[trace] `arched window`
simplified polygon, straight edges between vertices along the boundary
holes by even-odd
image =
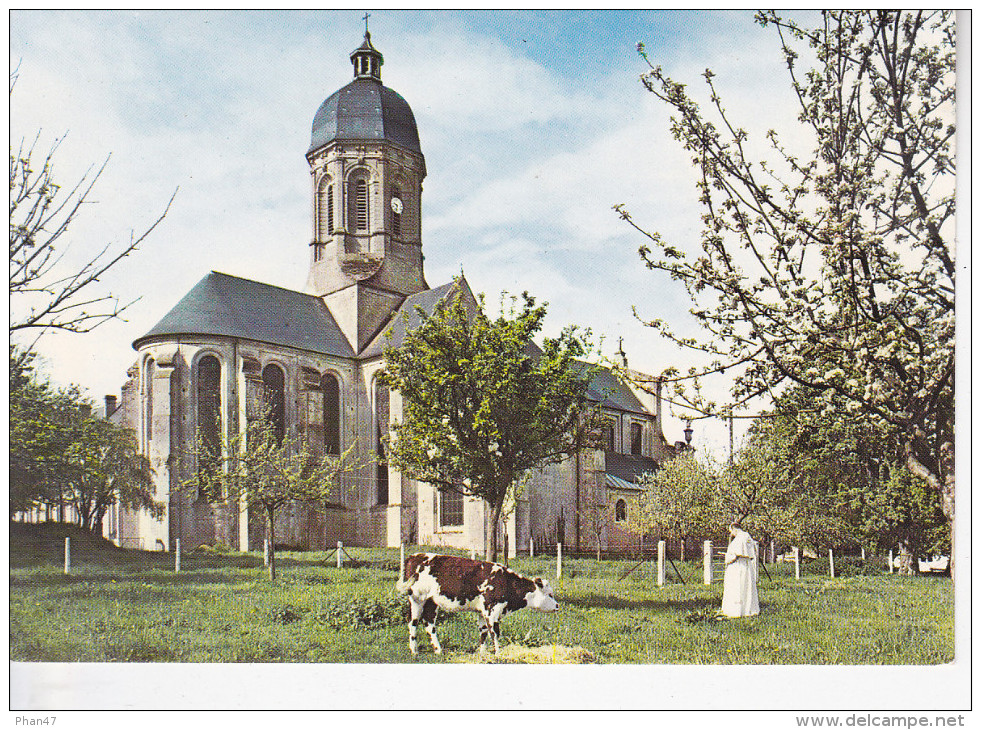
[[[332,179],[328,176],[324,176],[321,180],[318,192],[318,201],[317,242],[324,243],[333,232],[334,228],[334,208]]]
[[[376,502],[381,505],[389,503],[388,465],[385,459],[385,443],[384,438],[388,436],[389,422],[389,389],[379,380],[375,380],[376,425],[376,451],[378,458],[376,473]]]
[[[221,456],[221,365],[217,357],[207,354],[197,362],[197,431],[201,454],[198,465],[199,470],[212,470],[219,467]],[[199,498],[211,500],[218,497],[218,495],[199,493]]]
[[[145,391],[145,437],[148,444],[152,439],[153,403],[153,382],[155,367],[155,362],[153,358],[149,358],[146,362],[144,383]]]
[[[323,443],[325,454],[340,455],[340,386],[337,377],[329,373],[323,376],[321,380],[321,389],[323,396]]]
[[[624,499],[618,499],[615,504],[615,521],[620,522],[626,521],[627,506]]]
[[[369,228],[370,212],[368,183],[366,177],[362,175],[353,178],[350,184],[349,206],[349,226],[357,233],[368,232]]]
[[[397,237],[402,237],[402,219],[404,207],[404,201],[403,201],[400,187],[396,186],[392,190],[391,197],[392,219],[392,234]]]
[[[285,433],[285,377],[282,369],[276,365],[269,364],[262,370],[263,390],[263,403],[266,417],[270,420],[274,433],[281,442]]]

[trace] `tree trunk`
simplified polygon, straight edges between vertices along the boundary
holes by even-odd
[[[497,562],[498,546],[498,524],[503,507],[504,498],[492,505],[485,501],[485,532],[484,536],[485,546],[485,560],[492,562]]]
[[[913,563],[914,557],[908,545],[905,541],[900,543],[899,548],[899,555],[900,563],[898,571],[898,574],[903,575],[912,575],[914,571],[913,568]]]
[[[275,580],[276,576],[275,557],[275,540],[274,517],[274,508],[270,507],[266,507],[267,521],[269,540],[269,565],[268,567],[270,580]]]

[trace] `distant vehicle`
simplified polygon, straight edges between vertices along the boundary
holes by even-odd
[[[946,572],[949,568],[949,556],[941,556],[935,555],[927,560],[918,560],[919,569],[921,573],[932,572]]]

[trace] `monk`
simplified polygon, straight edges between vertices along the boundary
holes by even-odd
[[[757,562],[758,556],[756,542],[736,524],[732,524],[730,528],[731,541],[726,552],[723,595],[721,612],[727,617],[745,617],[759,614],[759,606],[757,586]]]

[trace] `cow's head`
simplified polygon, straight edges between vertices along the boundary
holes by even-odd
[[[543,578],[536,578],[533,580],[534,586],[534,590],[529,592],[526,597],[528,607],[543,611],[549,612],[558,611],[559,607],[553,591],[547,580]]]

